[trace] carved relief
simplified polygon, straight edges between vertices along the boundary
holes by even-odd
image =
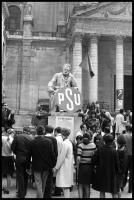
[[[24,10],[24,15],[32,15],[32,5],[30,4],[26,4]]]
[[[119,15],[124,16],[132,16],[132,3],[124,2],[120,2],[115,4],[109,6],[109,7],[102,10],[100,10],[101,15],[106,18],[109,17],[111,16],[109,15],[114,15],[115,17]]]

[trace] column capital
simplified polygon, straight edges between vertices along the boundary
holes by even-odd
[[[95,34],[89,34],[90,39],[93,39],[97,40],[100,36],[101,35]]]
[[[72,36],[73,41],[77,41],[82,42],[83,36],[83,34],[81,33],[74,33]]]
[[[115,41],[123,41],[125,37],[126,38],[127,37],[120,35],[116,35],[113,37]]]

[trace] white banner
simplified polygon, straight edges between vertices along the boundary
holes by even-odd
[[[71,130],[71,133],[69,137],[70,140],[73,140],[74,128],[74,117],[66,116],[56,116],[56,127],[58,127],[58,126],[62,128],[67,128]]]

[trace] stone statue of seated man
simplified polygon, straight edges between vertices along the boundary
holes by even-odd
[[[63,71],[59,73],[54,74],[54,75],[50,81],[49,80],[48,86],[48,90],[50,98],[50,111],[53,112],[51,111],[56,111],[56,105],[54,105],[54,95],[57,90],[63,87],[73,87],[78,89],[77,84],[77,82],[74,76],[70,71],[71,71],[71,65],[67,63],[63,65]]]

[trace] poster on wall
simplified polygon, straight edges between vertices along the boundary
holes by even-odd
[[[123,89],[117,89],[116,92],[116,98],[118,107],[121,107],[122,109],[123,105]]]
[[[72,141],[73,140],[74,126],[74,117],[66,116],[56,116],[56,127],[58,127],[58,126],[62,128],[66,128],[70,129],[71,132],[69,137]]]

